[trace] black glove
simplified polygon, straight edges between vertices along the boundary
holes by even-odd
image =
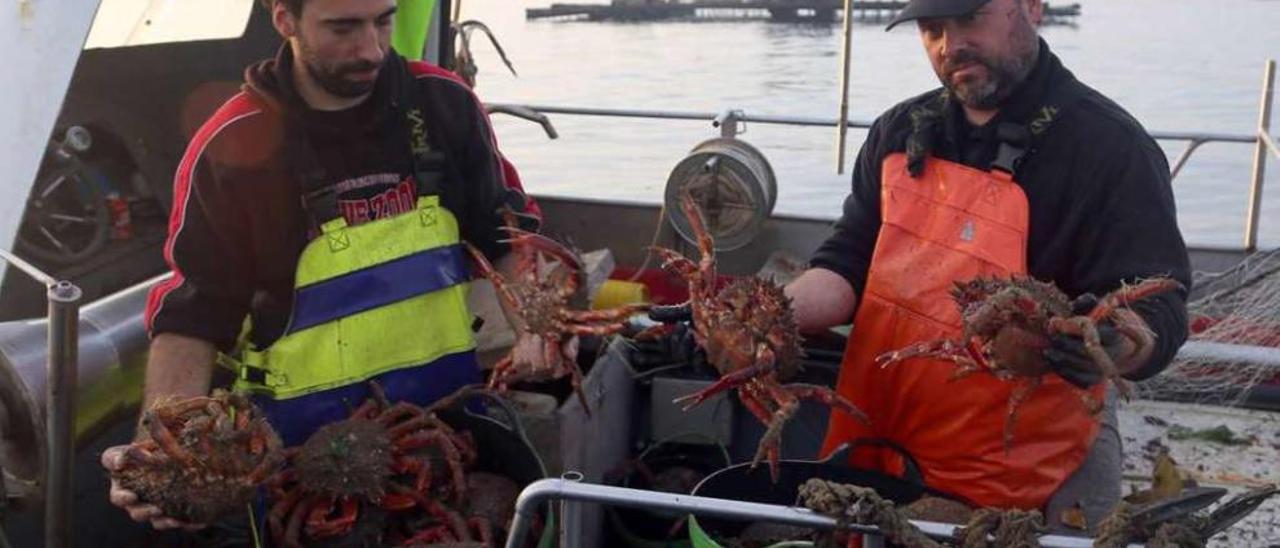
[[[1052,337],[1050,347],[1043,351],[1044,360],[1054,372],[1075,386],[1086,389],[1098,383],[1102,378],[1102,373],[1087,352],[1082,338],[1068,334],[1059,334]],[[1116,328],[1107,321],[1097,324],[1097,331],[1104,350],[1115,361],[1121,351],[1122,336]]]
[[[666,305],[654,306],[649,309],[648,316],[652,321],[667,324],[671,324],[681,322],[688,322],[692,320],[692,314],[691,305],[686,303],[678,305]]]
[[[632,367],[639,372],[658,367],[686,363],[697,366],[705,363],[705,353],[697,346],[692,330],[687,322],[681,322],[674,325],[671,332],[661,337],[650,340],[636,340],[631,343],[632,350],[630,358]]]

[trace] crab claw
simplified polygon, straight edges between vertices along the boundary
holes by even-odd
[[[509,243],[515,245],[526,245],[553,256],[576,271],[582,270],[584,266],[579,258],[561,243],[540,234],[513,227],[498,227],[502,231],[508,233],[510,237],[499,241],[503,243]]]

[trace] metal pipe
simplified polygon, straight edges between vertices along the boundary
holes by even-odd
[[[531,484],[522,491],[517,500],[514,517],[507,539],[506,548],[517,548],[538,508],[543,502],[565,499],[652,510],[681,512],[731,519],[769,522],[825,530],[836,529],[838,525],[835,519],[806,509],[725,499],[721,499],[566,481],[562,479],[542,479]],[[1039,538],[1041,545],[1047,548],[1085,548],[1093,546],[1090,538],[1047,535]],[[952,538],[956,525],[913,520],[912,523],[928,536],[936,538]],[[875,533],[879,530],[873,526],[850,524],[847,529],[867,533]]]
[[[581,513],[581,503],[566,498],[561,500],[559,507],[560,539],[560,546],[567,548],[576,548],[580,545]],[[561,475],[562,481],[574,484],[580,484],[585,477],[582,473],[575,471],[567,471]]]
[[[47,288],[51,287],[57,282],[54,278],[36,267],[7,250],[0,249],[0,258],[15,266],[39,282]]]
[[[1175,179],[1185,164],[1189,159],[1193,152],[1207,141],[1200,139],[1194,139],[1189,141],[1186,147],[1177,159],[1171,170],[1170,179]]]
[[[1210,342],[1206,341],[1187,341],[1178,351],[1175,359],[1184,360],[1214,361],[1228,363],[1247,363],[1280,368],[1280,348],[1232,344]]]
[[[635,109],[622,109],[545,105],[517,105],[535,111],[552,114],[650,119],[714,121],[723,112],[672,111]],[[1149,135],[1158,140],[1175,141],[1195,141],[1252,144],[1257,142],[1257,134],[1237,134],[1201,132],[1150,131]],[[778,125],[830,127],[836,126],[838,121],[834,118],[766,115],[747,115],[740,112],[738,121]],[[848,127],[867,129],[871,126],[870,120],[846,120]],[[489,108],[512,106],[508,104],[490,104]]]
[[[78,337],[79,305],[82,293],[79,288],[67,281],[59,281],[48,289],[49,312],[47,410],[47,430],[49,449],[49,460],[46,472],[46,497],[45,532],[46,546],[53,548],[72,546],[71,505],[73,482],[73,458],[74,452],[72,431],[75,408],[75,396],[78,365]]]
[[[1259,138],[1263,143],[1267,145],[1274,154],[1280,157],[1280,144],[1277,143],[1272,136],[1264,132],[1260,132]]]
[[[836,140],[837,156],[837,174],[843,174],[846,152],[847,119],[849,102],[847,97],[850,84],[851,46],[853,12],[851,8],[852,0],[844,0],[844,9],[842,39],[842,68],[840,74],[840,87],[839,106],[837,120]]]
[[[720,128],[721,138],[734,138],[739,134],[745,132],[739,130],[739,125],[746,117],[743,110],[729,109],[717,115],[712,121],[712,126]]]
[[[1263,88],[1260,103],[1259,118],[1253,162],[1253,166],[1244,238],[1244,247],[1247,252],[1255,251],[1257,247],[1257,233],[1261,210],[1261,204],[1265,175],[1265,169],[1267,154],[1267,144],[1263,137],[1269,135],[1271,113],[1276,64],[1275,60],[1268,60],[1264,66]]]

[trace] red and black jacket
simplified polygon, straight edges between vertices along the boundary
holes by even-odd
[[[246,314],[253,314],[255,343],[264,346],[276,338],[288,316],[299,253],[315,233],[316,224],[343,214],[352,223],[399,213],[417,190],[401,188],[415,170],[415,158],[406,142],[403,101],[417,102],[431,147],[443,160],[430,168],[443,204],[458,218],[462,236],[494,259],[505,253],[499,211],[504,204],[537,216],[536,205],[524,195],[516,171],[500,153],[487,115],[475,94],[452,73],[424,63],[410,62],[390,53],[369,99],[349,110],[330,112],[309,109],[292,86],[292,54],[286,45],[276,57],[247,68],[244,90],[226,102],[194,135],[175,176],[174,201],[164,254],[174,276],[151,291],[145,316],[150,334],[174,333],[206,340],[227,351],[234,343]],[[335,198],[324,202],[304,199],[324,192]]]

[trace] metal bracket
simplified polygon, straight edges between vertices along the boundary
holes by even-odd
[[[732,138],[745,132],[745,111],[738,109],[727,109],[713,119],[712,126],[720,129],[721,137],[728,138]]]
[[[558,133],[549,118],[544,114],[526,106],[520,105],[496,104],[486,104],[485,107],[488,114],[504,114],[519,118],[539,124],[550,139],[558,139]]]

